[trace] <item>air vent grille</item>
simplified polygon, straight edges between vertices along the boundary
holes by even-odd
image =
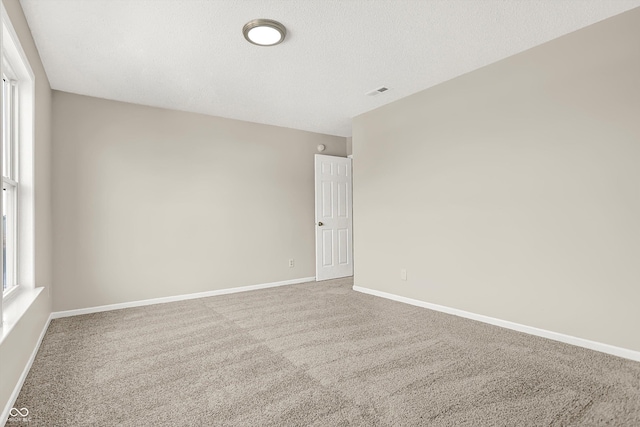
[[[367,96],[373,96],[378,95],[385,92],[389,90],[389,88],[384,86],[380,86],[382,87],[377,88],[366,93]]]

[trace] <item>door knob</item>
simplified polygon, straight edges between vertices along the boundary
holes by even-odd
[[[322,222],[318,222],[318,226],[323,226],[324,224]]]

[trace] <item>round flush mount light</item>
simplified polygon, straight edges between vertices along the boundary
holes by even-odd
[[[271,46],[276,45],[282,42],[286,35],[286,28],[280,23],[276,21],[267,19],[254,19],[243,26],[243,34],[246,40],[253,44],[261,46]]]

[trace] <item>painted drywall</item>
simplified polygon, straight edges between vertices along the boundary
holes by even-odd
[[[353,154],[352,141],[352,137],[347,137],[346,140],[346,151],[347,155],[351,155]]]
[[[346,156],[345,138],[196,114],[142,106],[53,91],[54,188],[54,310],[59,311],[281,281],[315,276],[314,209],[314,156],[320,143],[326,146],[325,154]],[[288,268],[289,258],[295,259],[295,267]]]
[[[640,309],[640,267],[640,65],[640,9],[635,9],[355,118],[353,125],[354,177],[354,260],[356,285],[634,350],[640,350]],[[402,268],[407,269],[407,281],[399,279]]]
[[[51,198],[51,89],[20,4],[17,0],[3,0],[4,5],[32,69],[35,75],[35,137],[34,146],[35,204],[35,286],[49,288],[42,292],[0,345],[0,411],[5,407],[28,361],[51,311],[50,287],[52,282],[52,221]]]

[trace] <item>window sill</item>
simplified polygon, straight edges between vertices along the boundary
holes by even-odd
[[[21,287],[12,291],[7,300],[3,302],[2,311],[3,322],[0,328],[0,345],[22,317],[44,289],[43,287],[33,288],[27,288]]]

